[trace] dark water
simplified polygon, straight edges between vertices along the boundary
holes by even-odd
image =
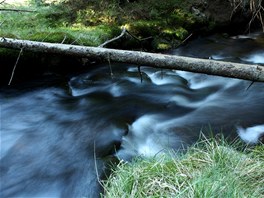
[[[264,124],[264,84],[240,80],[179,71],[159,70],[145,67],[141,68],[142,76],[139,75],[137,68],[131,65],[112,64],[111,68],[107,65],[101,65],[87,73],[79,76],[73,77],[70,81],[40,89],[12,90],[3,88],[0,95],[1,111],[1,176],[0,197],[98,197],[102,187],[98,184],[98,179],[104,176],[105,166],[115,156],[121,159],[130,160],[134,155],[153,156],[172,148],[178,151],[193,143],[198,139],[201,132],[205,134],[214,133],[222,133],[230,137],[236,137],[236,126],[247,127]],[[196,40],[170,53],[188,56],[264,64],[264,34],[253,34],[249,37],[242,36],[233,38],[216,36]],[[109,75],[111,69],[114,75]]]

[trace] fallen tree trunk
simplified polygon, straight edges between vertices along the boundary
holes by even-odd
[[[0,11],[5,11],[18,12],[34,12],[36,11],[30,10],[16,9],[15,9],[1,8]]]
[[[158,68],[180,70],[221,76],[230,77],[254,81],[264,82],[264,66],[242,64],[204,59],[192,58],[180,56],[168,55],[135,51],[120,50],[103,48],[99,47],[89,47],[74,45],[49,43],[24,40],[11,39],[7,38],[0,38],[0,47],[10,48],[15,49],[19,49],[23,48],[23,50],[35,52],[49,53],[62,54],[72,56],[92,58],[100,59],[105,61],[109,61],[127,63],[134,64],[137,66],[141,65],[154,67]]]

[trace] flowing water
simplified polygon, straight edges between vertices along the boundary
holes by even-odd
[[[97,180],[107,171],[106,164],[115,157],[121,159],[128,160],[135,156],[154,156],[172,149],[180,151],[197,140],[201,133],[209,135],[222,133],[229,137],[236,137],[236,127],[246,128],[264,124],[264,84],[235,79],[198,74],[180,71],[160,70],[141,66],[141,76],[135,66],[127,64],[106,64],[93,67],[88,73],[73,77],[68,81],[58,83],[40,88],[33,88],[29,86],[17,89],[2,88],[0,93],[1,113],[1,171],[1,178],[0,197],[97,197],[102,190]],[[197,39],[171,52],[173,54],[240,62],[264,64],[264,34],[256,33],[249,36],[223,37],[217,36]]]

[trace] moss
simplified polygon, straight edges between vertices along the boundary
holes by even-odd
[[[10,57],[13,58],[17,57],[19,53],[19,50],[16,50],[4,48],[0,48],[0,58]]]
[[[216,26],[217,25],[214,21],[210,20],[208,23],[208,27],[207,25],[208,29],[208,31],[212,31]]]
[[[160,21],[153,21],[143,20],[139,20],[135,22],[131,22],[125,25],[125,26],[128,30],[130,32],[133,34],[142,38],[152,36],[159,34],[160,30],[162,26],[162,22]]]
[[[78,4],[78,2],[66,1],[63,3],[52,4],[48,6],[41,6],[35,7],[37,13],[6,13],[0,17],[0,20],[5,21],[1,26],[0,35],[13,38],[26,39],[58,43],[62,42],[70,44],[71,43],[90,46],[97,46],[106,41],[120,34],[120,27],[126,24],[127,29],[134,35],[140,38],[152,37],[156,40],[153,45],[152,40],[145,41],[144,46],[151,46],[158,50],[167,49],[174,46],[186,37],[197,22],[201,24],[200,19],[192,15],[189,11],[191,1],[171,0],[163,2],[156,0],[147,0],[145,1],[137,1],[121,4],[117,3],[120,1],[101,1],[99,4],[92,1],[88,3],[83,1],[83,4]],[[143,43],[130,40],[126,42],[123,39],[122,42],[117,41],[116,44],[111,44],[113,47],[129,49],[130,45],[134,49],[142,46]],[[124,46],[126,44],[129,46]]]
[[[175,31],[175,33],[176,37],[180,40],[181,40],[185,39],[188,35],[188,31],[185,29],[181,27],[179,28]]]
[[[159,51],[167,50],[171,48],[172,46],[170,42],[170,41],[156,37],[153,41],[152,44],[152,46],[153,48],[158,50]]]
[[[172,46],[168,43],[160,43],[157,45],[157,49],[160,50],[167,50],[172,48]]]
[[[11,33],[0,32],[0,37],[11,38],[16,38],[16,35],[15,35]]]
[[[27,39],[35,41],[41,41],[55,43],[62,43],[69,44],[73,43],[76,39],[69,33],[65,32],[37,32],[33,34]]]
[[[151,37],[155,38],[152,44],[153,49],[160,50],[167,50],[177,45],[189,35],[189,32],[184,28],[180,26],[179,27],[167,26],[166,22],[156,21],[147,21],[141,20],[139,21],[128,24],[127,23],[125,27],[129,30],[128,31],[140,38],[142,39],[144,38]]]
[[[170,14],[168,19],[167,20],[169,24],[174,25],[186,27],[189,27],[195,23],[198,18],[197,18],[193,15],[190,13],[185,11],[185,10],[180,9],[177,9],[173,10],[171,14]]]
[[[177,28],[167,28],[163,30],[162,29],[162,33],[161,36],[168,39],[176,39],[181,40],[185,39],[188,35],[188,31],[185,29],[181,27]]]

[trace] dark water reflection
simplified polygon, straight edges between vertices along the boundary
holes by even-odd
[[[109,65],[101,65],[87,73],[73,78],[62,86],[56,85],[30,91],[2,89],[0,94],[1,112],[1,184],[0,197],[98,197],[101,188],[97,181],[104,173],[105,165],[114,155],[125,160],[137,155],[152,156],[172,148],[178,151],[197,140],[201,131],[205,134],[222,132],[227,136],[236,137],[236,126],[248,127],[264,123],[264,88],[263,83],[255,83],[251,86],[249,81],[218,77],[179,71],[160,71],[152,68],[142,67],[142,80],[135,66],[128,65],[112,64],[113,77],[110,73]],[[173,51],[174,54],[234,61],[264,63],[263,34],[254,34],[250,37],[223,38],[218,36],[195,40],[186,46]]]

